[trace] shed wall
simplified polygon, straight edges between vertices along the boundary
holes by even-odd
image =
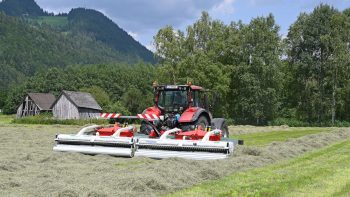
[[[98,118],[100,115],[100,111],[98,110],[93,109],[79,108],[79,113],[80,119],[91,119]]]
[[[67,98],[63,93],[56,103],[53,107],[52,112],[53,110],[53,116],[58,119],[79,119],[80,117],[78,109],[71,101],[67,99]]]
[[[40,110],[33,100],[28,96],[26,96],[24,100],[20,106],[19,106],[17,110],[17,114],[16,117],[19,118],[27,116],[32,116],[40,114]]]

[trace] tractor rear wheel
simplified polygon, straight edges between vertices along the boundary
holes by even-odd
[[[225,119],[223,118],[214,118],[211,123],[211,128],[214,129],[220,129],[222,132],[222,137],[227,138],[229,137],[229,133],[227,124]]]

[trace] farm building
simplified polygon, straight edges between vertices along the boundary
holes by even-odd
[[[52,108],[53,116],[58,119],[86,119],[95,118],[99,117],[99,115],[102,109],[90,93],[79,92],[67,91],[62,91],[62,92],[55,102],[53,103]]]
[[[54,95],[49,93],[28,93],[25,97],[24,99],[17,109],[17,118],[21,118],[21,117],[37,115],[43,112],[51,112],[51,106],[55,101],[56,99]]]

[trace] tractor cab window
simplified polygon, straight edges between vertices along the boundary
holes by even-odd
[[[207,93],[200,91],[192,91],[192,97],[193,101],[192,105],[195,107],[199,107],[209,110],[209,103],[207,102],[209,102],[208,98],[209,100]]]
[[[182,108],[187,106],[188,104],[187,97],[187,93],[186,91],[176,90],[169,90],[165,91],[160,91],[159,95],[158,106],[161,108],[169,110],[172,110],[176,108],[182,107]]]
[[[193,106],[196,107],[201,107],[200,99],[200,95],[199,91],[192,91]]]

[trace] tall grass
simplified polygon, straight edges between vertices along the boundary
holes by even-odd
[[[12,123],[19,124],[40,124],[49,125],[53,124],[72,125],[77,125],[96,124],[108,124],[109,122],[108,120],[104,119],[87,119],[81,120],[83,119],[77,119],[61,120],[53,118],[51,114],[47,114],[45,113],[43,114],[42,114],[34,116],[29,116],[12,120]]]
[[[5,115],[1,113],[0,114],[0,124],[10,124],[13,119],[15,118],[15,115]]]

